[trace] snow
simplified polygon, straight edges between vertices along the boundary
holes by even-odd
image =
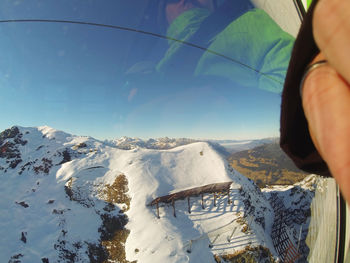
[[[106,185],[111,185],[118,175],[124,174],[128,181],[129,195],[131,199],[130,210],[126,212],[129,220],[126,226],[130,231],[125,246],[127,260],[141,262],[215,262],[213,254],[231,254],[248,246],[262,245],[268,248],[274,257],[278,257],[270,237],[274,214],[267,198],[252,182],[230,167],[221,153],[210,142],[197,142],[165,150],[133,147],[129,150],[118,149],[115,145],[99,141],[89,137],[75,136],[44,126],[36,128],[19,127],[26,144],[18,146],[22,161],[16,168],[0,172],[0,210],[0,254],[6,259],[21,253],[23,262],[39,262],[43,258],[48,258],[52,262],[57,262],[60,256],[58,252],[57,245],[64,241],[66,249],[73,249],[76,244],[87,246],[84,242],[98,243],[100,236],[98,230],[101,225],[100,214],[106,203],[102,200],[101,189]],[[157,218],[156,207],[146,206],[154,198],[179,191],[214,183],[228,182],[232,181],[229,204],[227,195],[220,196],[215,207],[212,194],[204,195],[205,208],[202,209],[200,196],[190,197],[191,213],[188,212],[187,200],[176,200],[175,205],[176,218],[173,215],[173,206],[166,204],[160,204],[160,218]],[[35,173],[30,167],[44,163],[43,158],[51,159],[52,165],[48,173],[42,172]],[[70,184],[78,191],[80,200],[71,200],[64,189]],[[87,254],[75,249],[77,254],[75,262],[88,262]],[[68,151],[71,157],[70,161],[62,162],[64,151]],[[20,240],[22,231],[26,236],[26,244]],[[6,161],[0,158],[0,166],[6,166]],[[32,161],[21,173],[21,166]],[[23,201],[28,205],[27,209],[18,203]],[[264,221],[264,226],[256,221],[257,217]],[[248,224],[248,230],[244,233],[241,229]],[[119,210],[126,205],[116,203]]]

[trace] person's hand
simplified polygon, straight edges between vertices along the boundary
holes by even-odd
[[[308,74],[304,82],[302,95],[304,111],[307,119],[311,136],[317,149],[327,164],[332,174],[340,186],[342,192],[345,199],[350,203],[350,84],[350,1],[338,0],[321,0],[317,5],[314,12],[313,27],[315,40],[321,52],[312,63],[321,60],[326,59],[328,63],[321,65]]]

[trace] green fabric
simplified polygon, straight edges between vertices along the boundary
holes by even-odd
[[[312,0],[307,0],[307,9],[308,9],[312,2]]]
[[[191,37],[199,28],[204,19],[210,15],[210,11],[206,9],[199,8],[195,8],[187,11],[182,14],[175,19],[169,27],[167,31],[167,37],[183,41],[188,41]],[[167,64],[171,63],[171,59],[176,59],[176,51],[184,45],[180,42],[174,41],[170,39],[168,42],[169,44],[169,48],[167,51],[165,56],[160,62],[157,66],[157,70],[161,72],[167,67]]]
[[[236,85],[244,87],[256,87],[274,92],[281,92],[294,40],[294,38],[282,30],[263,10],[255,9],[247,12],[232,22],[211,41],[208,50],[214,51],[232,59],[230,60],[226,59],[210,52],[204,52],[198,62],[194,72],[195,76],[216,76],[228,78]],[[201,23],[210,13],[204,9],[191,9],[178,16],[168,29],[167,36],[185,41],[190,39],[193,34],[199,28]],[[169,48],[164,57],[157,66],[158,72],[167,72],[171,69],[172,61],[176,60],[176,52],[184,45],[174,41],[169,41]],[[260,72],[258,75],[256,71]]]

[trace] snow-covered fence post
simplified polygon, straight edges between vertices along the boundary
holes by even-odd
[[[228,242],[230,242],[233,235],[237,228],[238,227],[234,227],[232,233],[231,234],[227,239]]]
[[[230,190],[228,187],[227,194],[228,204],[231,204],[230,195]]]
[[[188,205],[188,211],[191,215],[191,211],[190,200],[190,196],[187,197]]]
[[[186,251],[187,253],[191,253],[192,251],[192,240],[189,241],[189,246],[187,250]]]
[[[160,219],[159,210],[159,203],[157,200],[156,204],[157,212],[157,218]]]
[[[249,215],[247,219],[248,226],[248,230],[251,230],[251,225],[253,220],[253,216],[251,215]]]
[[[203,209],[205,209],[204,205],[203,194],[202,192],[201,197],[202,210]]]
[[[214,191],[214,205],[216,208],[216,193]]]
[[[217,234],[213,241],[211,243],[210,241],[209,248],[211,248],[213,247],[213,245],[218,238],[220,234]]]
[[[173,199],[172,197],[173,214],[175,218],[176,217],[175,206],[175,199],[174,201],[175,195]]]

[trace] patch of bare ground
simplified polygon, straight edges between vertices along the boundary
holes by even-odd
[[[238,160],[230,160],[230,163],[233,168],[242,174],[251,179],[260,187],[265,187],[266,184],[271,185],[290,185],[303,180],[307,175],[306,173],[293,171],[283,168],[277,168],[271,165],[266,166],[267,160],[263,160],[265,162],[260,162],[261,160],[255,160],[254,162],[248,159],[242,158]]]
[[[246,233],[244,234],[248,234],[249,228],[248,224],[245,219],[241,216],[239,216],[236,221],[237,223],[241,225],[241,232]]]
[[[108,259],[102,262],[136,263],[136,261],[131,262],[126,260],[125,247],[125,243],[130,232],[125,226],[128,221],[128,217],[123,213],[129,210],[130,204],[131,199],[127,193],[129,191],[128,186],[128,180],[124,174],[119,174],[112,185],[106,185],[102,191],[102,195],[104,200],[108,203],[106,207],[105,211],[111,211],[111,205],[118,204],[124,204],[123,210],[120,210],[120,215],[116,216],[111,213],[105,213],[100,215],[102,220],[102,224],[98,231],[101,233],[101,245],[104,247],[108,254]]]
[[[104,201],[105,201],[112,204],[124,204],[126,205],[125,209],[123,209],[124,212],[129,210],[130,206],[130,203],[131,199],[127,193],[129,191],[128,186],[128,181],[125,175],[123,174],[119,174],[121,175],[117,176],[113,184],[111,185],[105,185],[105,186],[102,192]]]
[[[266,262],[274,263],[276,262],[269,250],[269,249],[260,245],[260,246],[255,247],[247,246],[242,250],[236,252],[232,254],[220,255],[214,255],[214,258],[217,263],[253,263]]]

